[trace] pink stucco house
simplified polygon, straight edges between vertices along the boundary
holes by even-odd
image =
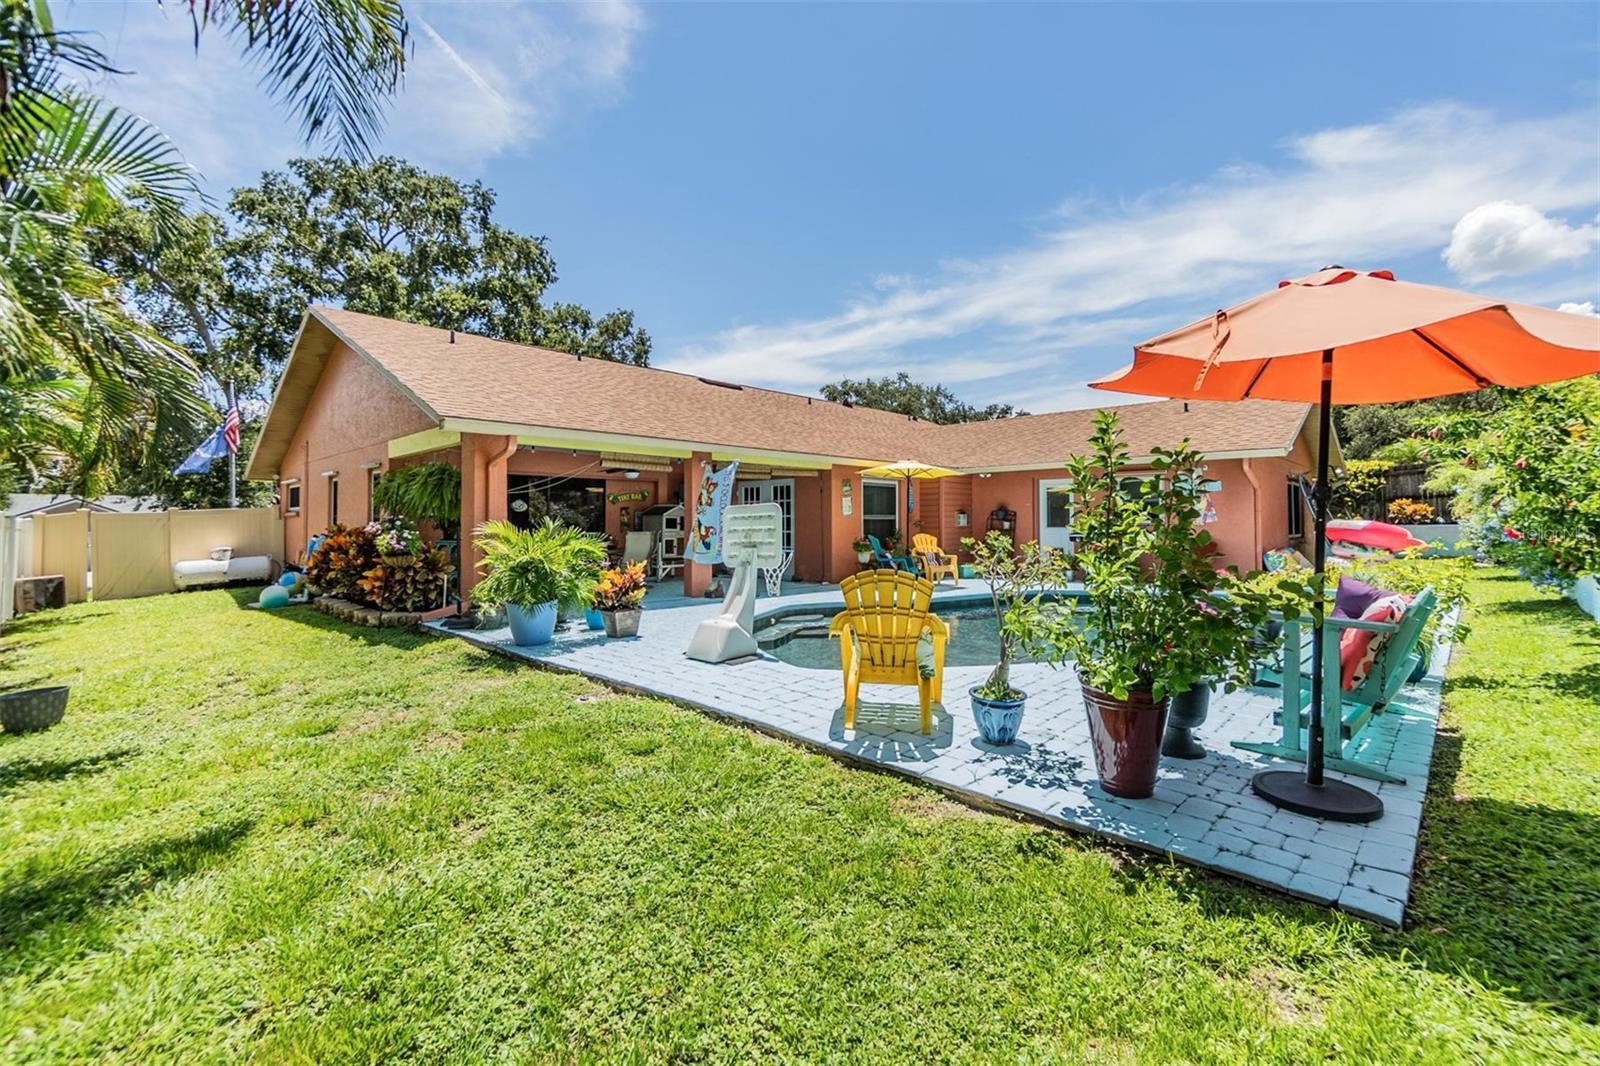
[[[851,544],[863,534],[906,527],[904,483],[862,478],[861,469],[907,457],[960,470],[961,476],[914,484],[911,530],[933,532],[948,550],[989,528],[991,514],[1009,512],[1015,537],[1066,545],[1071,519],[1060,495],[1063,458],[1086,447],[1093,412],[1075,411],[943,427],[887,412],[659,369],[629,366],[330,308],[308,310],[245,476],[278,482],[288,559],[302,549],[310,535],[332,524],[367,521],[372,480],[391,467],[433,459],[460,465],[463,481],[463,530],[491,518],[512,517],[531,493],[571,501],[585,523],[619,541],[625,525],[651,506],[683,502],[692,523],[693,495],[682,492],[705,465],[740,461],[739,499],[779,501],[787,515],[794,578],[834,582],[859,568]],[[1127,475],[1140,475],[1139,457],[1188,437],[1207,457],[1219,563],[1258,568],[1263,550],[1299,543],[1309,525],[1295,477],[1316,466],[1310,405],[1264,401],[1232,404],[1171,401],[1120,408],[1133,459]],[[685,591],[696,596],[710,584],[709,568],[693,564],[684,569]],[[468,590],[475,579],[469,564],[461,577]]]

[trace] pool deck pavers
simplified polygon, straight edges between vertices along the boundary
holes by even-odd
[[[995,747],[978,740],[966,692],[988,674],[984,667],[946,667],[943,706],[936,705],[931,736],[919,733],[914,689],[865,684],[854,730],[844,727],[839,671],[802,668],[771,658],[717,665],[688,660],[682,653],[696,624],[718,612],[718,605],[662,598],[668,605],[644,611],[638,638],[617,640],[577,627],[538,647],[514,647],[507,629],[446,632],[488,649],[711,712],[845,759],[916,778],[980,807],[1003,810],[1068,829],[1090,832],[1390,925],[1400,925],[1407,902],[1449,648],[1441,645],[1427,677],[1406,689],[1363,733],[1363,756],[1408,779],[1404,785],[1358,782],[1384,798],[1384,817],[1363,826],[1330,822],[1281,811],[1251,793],[1249,779],[1260,769],[1298,766],[1230,747],[1230,741],[1276,739],[1278,692],[1267,688],[1214,693],[1207,722],[1195,732],[1209,753],[1198,761],[1163,759],[1155,795],[1147,800],[1117,799],[1098,788],[1082,698],[1072,671],[1029,663],[1013,666],[1012,682],[1030,694],[1018,742]],[[807,606],[827,615],[843,606],[836,588],[758,600],[757,619]],[[968,600],[977,589],[939,589],[935,603]]]

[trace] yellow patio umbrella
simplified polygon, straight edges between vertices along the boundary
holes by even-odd
[[[913,480],[929,480],[959,475],[959,471],[909,459],[903,459],[892,463],[884,464],[860,471],[862,477],[893,477],[904,478],[906,482],[906,508],[908,539],[911,522],[912,501],[909,483]]]

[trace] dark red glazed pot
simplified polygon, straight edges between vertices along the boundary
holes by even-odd
[[[1102,788],[1110,794],[1125,798],[1148,798],[1153,794],[1160,758],[1160,750],[1168,709],[1168,699],[1153,700],[1149,691],[1130,691],[1126,701],[1092,687],[1080,679],[1098,774]]]

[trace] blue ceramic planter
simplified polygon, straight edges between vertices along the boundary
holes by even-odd
[[[557,606],[554,600],[546,603],[534,606],[507,604],[505,608],[514,644],[519,646],[542,645],[552,641],[557,617]]]
[[[1024,710],[1026,694],[1016,699],[999,701],[986,699],[978,695],[978,686],[968,689],[975,722],[982,740],[993,745],[1008,745],[1016,740]]]
[[[595,608],[589,608],[585,610],[584,616],[586,625],[589,630],[596,631],[604,629],[604,618],[601,612]]]

